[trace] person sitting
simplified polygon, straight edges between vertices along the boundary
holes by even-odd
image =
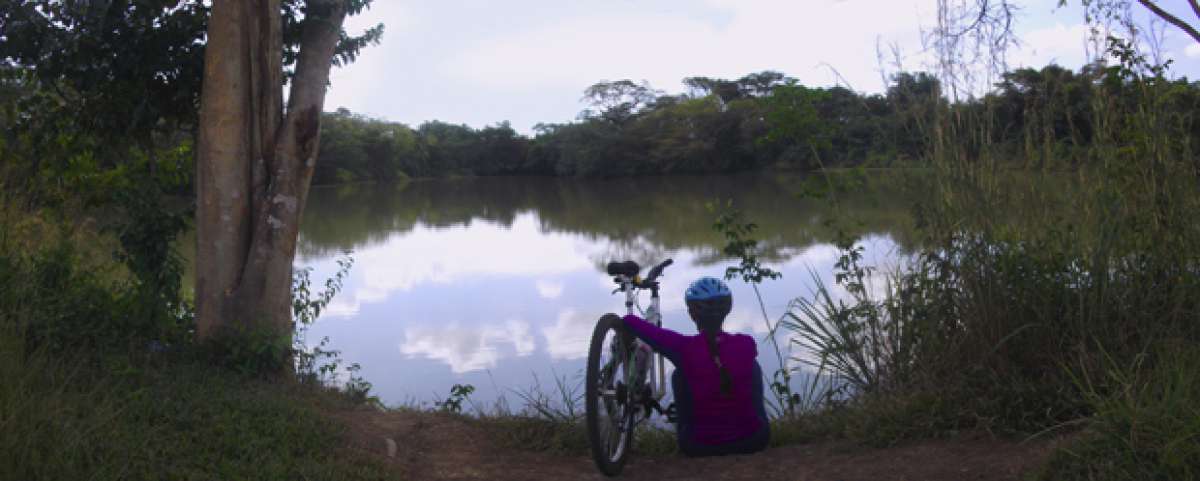
[[[762,371],[757,361],[757,345],[751,335],[724,333],[722,325],[732,306],[732,295],[725,282],[711,277],[703,277],[693,282],[684,293],[689,314],[699,330],[698,335],[684,335],[649,323],[635,315],[627,315],[623,319],[628,330],[671,361],[675,368],[671,381],[677,412],[677,438],[681,452],[688,456],[706,456],[753,453],[765,449],[769,439],[769,423],[765,412]]]

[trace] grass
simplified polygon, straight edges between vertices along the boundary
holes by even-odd
[[[555,376],[553,388],[548,389],[543,387],[540,379],[535,376],[533,384],[525,389],[512,391],[521,400],[519,408],[514,410],[504,395],[491,407],[475,406],[474,415],[465,417],[483,428],[501,446],[513,449],[571,455],[588,455],[590,449],[584,420],[582,382],[572,382],[565,376]],[[669,455],[678,452],[674,431],[644,422],[639,425],[634,434],[634,451],[642,455]],[[446,402],[438,402],[434,404],[446,406]]]
[[[345,405],[348,401],[323,389],[284,382],[268,382],[212,366],[199,359],[149,359],[115,371],[67,356],[57,356],[44,352],[22,353],[21,339],[8,330],[0,335],[0,423],[0,479],[44,480],[61,479],[127,480],[146,479],[383,479],[386,473],[376,461],[343,447],[343,428],[322,413]]]
[[[1200,371],[1200,348],[1191,343],[1160,346],[1152,355],[1139,357],[1130,365],[1111,364],[1109,370],[1098,379],[1083,375],[1077,380],[1094,415],[1087,419],[1085,430],[1071,442],[1060,448],[1042,469],[1039,480],[1116,480],[1135,479],[1152,480],[1197,479],[1200,475],[1200,381],[1195,374]]]
[[[553,389],[547,391],[536,377],[532,386],[514,393],[521,399],[521,407],[514,411],[504,396],[490,408],[477,407],[472,415],[462,415],[467,419],[483,427],[499,444],[508,448],[530,451],[585,456],[590,453],[582,405],[581,384],[571,384],[565,377],[556,377]],[[805,414],[775,418],[771,422],[771,446],[780,446],[805,442],[831,437],[842,430],[846,420],[823,412],[819,416],[805,410]],[[643,421],[634,433],[633,450],[637,455],[666,456],[679,454],[675,430],[670,425],[658,425]]]
[[[157,309],[140,285],[108,254],[121,246],[85,223],[69,224],[51,213],[26,211],[0,193],[0,325],[0,479],[23,480],[296,479],[369,480],[386,478],[388,472],[370,456],[347,448],[345,427],[327,416],[329,410],[343,409],[362,399],[315,384],[306,385],[287,380],[269,381],[258,375],[243,373],[226,363],[213,363],[210,350],[190,346],[187,310]]]

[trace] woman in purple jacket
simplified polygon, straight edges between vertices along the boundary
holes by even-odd
[[[769,426],[764,408],[762,372],[756,360],[757,352],[755,339],[747,335],[725,333],[721,325],[733,306],[731,292],[723,281],[710,277],[703,277],[692,283],[684,294],[689,313],[700,333],[690,336],[655,326],[634,315],[624,317],[624,323],[633,333],[671,361],[676,368],[672,376],[672,388],[678,413],[677,434],[680,450],[687,456],[704,456],[751,453],[765,449],[769,439]]]

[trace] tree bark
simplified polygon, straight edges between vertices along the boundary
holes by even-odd
[[[346,11],[344,0],[309,0],[300,49],[286,112],[282,108],[282,26],[279,0],[214,0],[210,21],[197,148],[197,258],[196,280],[197,338],[204,341],[227,327],[264,328],[283,335],[291,335],[291,274],[301,216],[315,164],[326,84]]]

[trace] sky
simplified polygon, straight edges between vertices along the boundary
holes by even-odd
[[[348,20],[346,28],[353,33],[380,22],[386,24],[382,44],[366,49],[355,63],[333,72],[325,110],[345,107],[357,113],[416,126],[424,121],[439,120],[478,128],[508,120],[517,131],[529,134],[536,123],[570,122],[586,106],[579,100],[585,88],[601,80],[640,79],[668,93],[683,93],[682,79],[693,75],[733,79],[762,70],[779,70],[810,86],[843,85],[860,92],[876,93],[885,89],[884,75],[900,66],[911,71],[927,69],[931,60],[922,39],[935,20],[937,0],[442,0],[436,1],[376,0],[370,10]],[[1085,63],[1088,31],[1078,0],[1068,7],[1057,8],[1058,0],[1017,0],[1021,8],[1015,28],[1022,45],[1009,54],[1010,67],[1056,64],[1075,70]],[[1173,75],[1200,79],[1200,45],[1172,26],[1162,29],[1162,55],[1174,60]],[[1193,18],[1184,0],[1164,0],[1158,3],[1185,18]],[[1148,17],[1136,6],[1142,22]]]

